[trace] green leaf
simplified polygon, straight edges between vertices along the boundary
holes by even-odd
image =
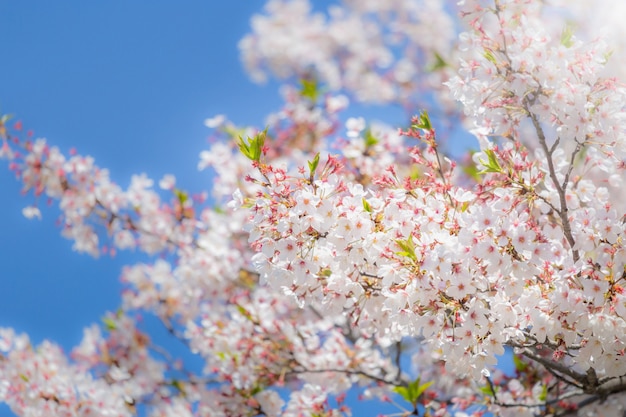
[[[518,356],[514,355],[513,358],[513,360],[515,367],[516,370],[521,373],[522,372],[526,371],[527,367],[528,369],[528,364],[523,362]]]
[[[393,388],[393,391],[400,395],[403,398],[414,406],[416,406],[421,396],[433,383],[433,381],[428,382],[421,384],[419,376],[416,380],[408,384],[406,387],[402,386]]]
[[[371,129],[367,128],[364,133],[365,146],[368,148],[373,146],[379,143],[379,141],[372,133]]]
[[[181,394],[183,398],[186,398],[187,394],[184,386],[181,382],[181,381],[174,379],[171,383],[172,386]]]
[[[491,62],[495,65],[497,65],[497,61],[495,56],[492,51],[486,49],[483,54],[483,55],[487,60]]]
[[[478,169],[474,164],[469,164],[471,165],[465,166],[463,168],[463,172],[469,177],[478,182],[480,178],[480,173]]]
[[[251,153],[250,145],[240,137],[239,138],[238,146],[240,150],[247,158],[252,159],[252,151]]]
[[[2,125],[6,124],[9,120],[13,118],[13,115],[11,114],[5,114],[0,117],[0,125]]]
[[[305,98],[307,98],[314,102],[316,102],[320,94],[319,87],[317,80],[313,79],[302,79],[301,84],[300,95]]]
[[[265,130],[259,133],[253,138],[248,137],[246,142],[242,137],[239,137],[239,141],[238,145],[241,152],[248,158],[253,161],[259,162],[261,157],[267,132],[267,127]]]
[[[188,195],[185,191],[178,189],[174,189],[174,193],[179,201],[182,206],[188,199]]]
[[[412,165],[410,168],[409,177],[410,179],[415,180],[419,179],[420,178],[422,174],[419,167],[416,165]]]
[[[105,326],[108,331],[114,330],[118,329],[117,328],[116,322],[111,318],[109,317],[104,317],[102,320]]]
[[[448,66],[447,62],[443,59],[439,53],[436,52],[434,53],[435,61],[428,69],[428,71],[433,72],[440,70]]]
[[[482,174],[491,172],[494,173],[500,173],[503,171],[497,159],[497,157],[494,151],[490,149],[484,151],[488,158],[488,161],[484,161],[483,159],[479,159],[479,162],[486,168],[477,173]]]
[[[21,379],[25,382],[29,382],[29,378],[25,375],[23,374],[21,374],[19,375]]]
[[[363,207],[365,211],[371,213],[372,211],[371,207],[368,201],[364,198],[362,198]]]
[[[567,48],[569,48],[573,46],[574,42],[572,38],[573,38],[573,26],[569,23],[563,30],[561,35],[560,42],[561,44]]]
[[[480,387],[480,391],[485,395],[489,396],[493,396],[494,394],[490,386],[488,385]]]
[[[313,177],[317,167],[319,163],[320,157],[320,153],[318,152],[313,159],[313,161],[307,161],[309,168],[311,178],[312,177]]]
[[[479,171],[475,164],[473,162],[467,163],[469,164],[464,165],[462,169],[465,174],[472,179],[477,182],[480,180],[480,176]],[[473,156],[476,152],[477,151],[470,151],[470,156]]]
[[[245,133],[245,129],[237,128],[230,125],[227,125],[223,127],[224,132],[231,138],[236,139],[234,138],[238,138],[241,136]]]
[[[254,396],[263,390],[263,388],[259,385],[257,385],[253,387],[250,392],[250,396],[252,397]]]
[[[318,276],[329,277],[333,274],[332,273],[331,269],[327,268],[323,268],[325,269],[321,269],[318,273]]]
[[[395,253],[401,256],[408,257],[414,261],[418,260],[415,254],[415,244],[411,234],[408,239],[404,240],[398,239],[396,240],[396,244],[403,250]]]
[[[239,313],[247,319],[252,322],[256,322],[255,321],[251,313],[241,305],[238,305],[236,306]]]
[[[432,130],[432,126],[428,113],[424,109],[420,115],[418,119],[417,123],[413,124],[413,128],[427,130]]]
[[[424,392],[434,383],[434,381],[430,381],[420,385],[418,381],[418,383],[416,388],[415,391],[416,400],[419,399]]]
[[[543,384],[542,386],[542,390],[538,397],[539,402],[540,401],[544,401],[547,399],[548,393],[548,389],[547,385]]]
[[[394,387],[393,390],[395,392],[408,402],[412,403],[411,399],[411,395],[410,397],[409,391],[407,387],[400,386],[398,387]]]

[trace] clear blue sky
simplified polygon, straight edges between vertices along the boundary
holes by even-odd
[[[115,181],[126,187],[131,174],[144,172],[156,179],[167,173],[176,173],[180,185],[196,191],[210,188],[209,175],[197,172],[198,153],[204,148],[209,131],[203,124],[204,119],[217,113],[226,113],[242,123],[263,123],[264,115],[281,104],[273,86],[262,88],[250,83],[239,63],[237,41],[246,33],[251,14],[261,8],[258,2],[221,2],[189,1],[177,3],[166,1],[137,2],[115,0],[103,2],[63,1],[0,2],[0,33],[3,61],[0,73],[0,112],[13,114],[29,129],[66,151],[75,146],[79,153],[93,155],[100,166],[109,168]],[[0,323],[28,332],[37,341],[50,336],[68,347],[80,339],[82,326],[98,320],[102,312],[117,307],[119,288],[117,281],[120,264],[132,262],[132,256],[114,261],[105,258],[97,261],[71,252],[71,242],[61,238],[55,223],[56,211],[44,211],[44,221],[30,221],[23,218],[20,211],[32,199],[20,197],[19,187],[4,163],[0,184],[2,188],[0,256],[1,262]]]
[[[0,112],[14,114],[25,126],[65,151],[75,146],[79,153],[93,155],[98,165],[109,168],[114,180],[126,187],[131,174],[143,172],[156,179],[167,173],[176,174],[179,185],[194,192],[210,188],[209,175],[197,171],[198,154],[206,146],[207,128],[202,124],[205,118],[222,112],[238,123],[262,125],[267,114],[279,108],[281,102],[274,84],[259,86],[250,83],[240,64],[236,42],[248,31],[250,16],[261,9],[263,1],[191,1],[178,2],[159,0],[144,2],[119,0],[97,1],[0,1],[0,33],[2,60],[0,72]],[[71,252],[71,242],[62,238],[55,222],[57,210],[44,210],[42,221],[24,219],[20,210],[33,200],[20,196],[20,189],[3,160],[0,164],[0,189],[2,193],[0,208],[0,326],[8,326],[27,333],[36,344],[47,338],[57,342],[67,351],[81,340],[83,327],[99,321],[104,312],[118,308],[121,285],[118,280],[122,265],[136,263],[136,255],[123,253],[114,258],[95,259]],[[5,405],[0,405],[0,417],[12,415]],[[365,415],[377,412],[370,408]]]

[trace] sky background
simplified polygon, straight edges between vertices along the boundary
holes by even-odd
[[[279,109],[281,102],[275,82],[261,87],[250,82],[240,63],[237,42],[249,31],[249,17],[262,9],[262,1],[174,1],[154,0],[147,2],[114,0],[102,1],[18,1],[0,0],[0,32],[2,63],[0,70],[0,113],[11,113],[28,128],[65,152],[74,146],[79,153],[93,156],[99,166],[109,168],[114,181],[125,187],[133,174],[144,172],[157,181],[166,173],[175,174],[180,187],[195,192],[211,188],[209,175],[197,171],[198,153],[207,147],[208,130],[203,123],[205,118],[224,113],[237,123],[263,126],[266,115]],[[122,267],[137,262],[137,254],[121,252],[115,259],[103,257],[98,260],[71,252],[71,242],[62,238],[56,221],[58,210],[43,210],[43,220],[26,220],[20,210],[32,202],[32,197],[21,197],[19,185],[8,170],[6,161],[0,161],[0,263],[0,324],[28,334],[35,345],[47,338],[58,343],[67,351],[80,342],[83,328],[99,321],[105,312],[118,309],[121,286],[118,279]],[[0,404],[0,417],[13,416],[5,404]],[[364,415],[375,415],[378,411],[369,405]],[[157,341],[168,337],[162,332]]]

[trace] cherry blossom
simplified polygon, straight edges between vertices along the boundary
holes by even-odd
[[[439,1],[347,1],[320,12],[304,0],[270,0],[240,45],[244,65],[257,82],[271,75],[282,80],[283,107],[267,117],[264,126],[239,126],[222,114],[204,120],[212,135],[209,148],[201,153],[198,168],[207,171],[213,189],[195,196],[185,191],[172,174],[156,181],[143,174],[133,175],[127,188],[116,185],[91,156],[64,154],[44,139],[24,137],[19,123],[10,128],[7,116],[0,119],[1,154],[31,200],[22,211],[27,218],[47,218],[40,201],[45,198],[59,203],[61,234],[74,242],[74,250],[97,256],[130,249],[143,253],[144,261],[123,269],[120,311],[105,314],[102,322],[85,329],[83,341],[68,355],[49,340],[36,347],[13,329],[0,329],[0,397],[17,415],[136,415],[142,406],[150,416],[351,415],[345,396],[353,389],[362,398],[395,405],[401,415],[462,416],[490,414],[507,416],[620,415],[626,406],[626,291],[626,250],[624,246],[626,129],[620,43],[607,35],[620,29],[591,25],[606,14],[600,7],[530,0],[466,0],[457,5]],[[203,369],[189,369],[160,349],[141,328],[140,314],[150,314],[203,361]],[[414,115],[401,129],[343,113],[351,101],[401,104]],[[448,146],[472,135],[476,138],[476,151],[457,158]]]

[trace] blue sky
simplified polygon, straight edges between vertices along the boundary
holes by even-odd
[[[259,87],[249,81],[239,61],[237,42],[248,31],[250,15],[262,9],[263,1],[165,1],[135,2],[111,0],[105,2],[32,0],[27,2],[0,0],[0,32],[2,59],[0,74],[0,112],[14,114],[25,126],[66,152],[73,146],[81,153],[94,156],[98,165],[109,168],[113,179],[125,187],[132,174],[144,172],[157,180],[167,173],[176,174],[179,185],[194,192],[210,188],[210,177],[197,171],[198,153],[205,148],[209,130],[202,124],[205,118],[222,113],[239,123],[262,125],[267,114],[279,108],[281,102],[274,84]],[[20,210],[33,200],[20,196],[20,187],[2,160],[0,174],[0,188],[3,197],[0,206],[0,283],[0,326],[8,326],[29,334],[35,344],[50,338],[68,350],[80,341],[83,328],[100,320],[104,312],[118,308],[120,288],[118,278],[122,266],[136,262],[136,253],[121,253],[115,258],[94,259],[73,253],[70,242],[62,238],[55,222],[57,210],[44,210],[42,221],[24,219]],[[5,405],[0,405],[0,417],[13,415]]]
[[[0,111],[13,114],[29,129],[65,151],[75,146],[79,153],[93,155],[100,166],[109,168],[114,180],[126,187],[131,174],[143,172],[158,180],[166,172],[176,174],[182,187],[197,191],[210,188],[209,175],[197,172],[198,153],[204,148],[209,131],[203,124],[204,118],[223,112],[244,123],[263,123],[264,115],[281,104],[273,86],[261,87],[250,84],[239,63],[237,41],[246,33],[250,16],[261,7],[259,2],[213,2],[189,1],[172,8],[173,2],[153,1],[148,9],[145,3],[112,0],[105,2],[0,2],[0,34],[4,59],[0,82]],[[54,210],[44,211],[44,221],[28,221],[21,216],[21,208],[33,201],[20,196],[20,187],[4,166],[0,182],[3,191],[1,249],[3,290],[0,294],[0,323],[28,332],[37,341],[44,337],[52,337],[69,347],[79,340],[82,326],[98,320],[104,310],[117,307],[119,288],[117,281],[120,264],[132,262],[132,256],[97,260],[71,252],[71,243],[60,237]]]

